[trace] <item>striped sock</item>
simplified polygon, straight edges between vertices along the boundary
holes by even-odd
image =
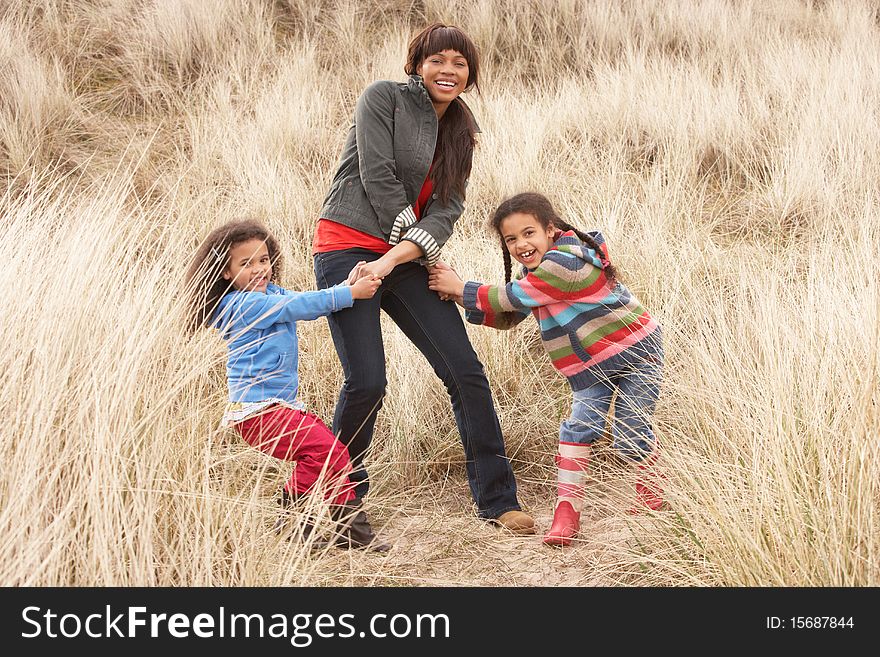
[[[556,460],[558,468],[558,493],[557,506],[564,501],[569,502],[578,514],[583,510],[586,486],[587,473],[590,457],[591,446],[584,444],[560,442]]]

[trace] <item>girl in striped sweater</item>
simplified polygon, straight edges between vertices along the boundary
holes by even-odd
[[[507,284],[498,286],[462,281],[454,271],[440,263],[430,274],[429,287],[445,298],[454,299],[467,310],[468,321],[501,329],[511,328],[533,313],[539,324],[542,340],[555,368],[567,378],[573,390],[572,415],[561,424],[558,454],[558,496],[552,525],[543,540],[546,545],[567,546],[578,533],[583,506],[591,445],[604,435],[612,397],[616,395],[612,432],[614,448],[638,466],[640,475],[636,485],[638,503],[631,513],[647,507],[655,511],[663,505],[660,478],[653,468],[657,452],[651,421],[658,394],[663,360],[660,326],[616,276],[603,236],[597,232],[583,233],[561,220],[546,197],[535,193],[522,193],[502,202],[490,222],[501,238]],[[518,277],[511,282],[512,258],[524,267]]]

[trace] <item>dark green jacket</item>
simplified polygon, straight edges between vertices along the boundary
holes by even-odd
[[[339,165],[319,216],[396,244],[401,240],[411,241],[421,248],[429,265],[439,260],[441,247],[445,244],[464,208],[462,199],[452,192],[448,204],[442,204],[435,192],[429,200],[417,224],[413,209],[432,163],[437,136],[438,124],[436,113],[420,76],[412,75],[407,82],[377,81],[368,86],[357,101],[354,119],[344,146]]]

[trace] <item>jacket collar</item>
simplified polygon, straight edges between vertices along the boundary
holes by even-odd
[[[407,84],[407,88],[409,92],[429,103],[431,102],[430,97],[424,84],[423,77],[417,74],[410,74]]]

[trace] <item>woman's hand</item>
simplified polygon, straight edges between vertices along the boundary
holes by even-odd
[[[367,275],[371,275],[381,279],[391,273],[397,263],[383,256],[377,260],[365,263],[361,267],[360,272],[362,276]]]
[[[442,300],[452,300],[462,306],[463,298],[464,283],[454,270],[442,261],[438,261],[435,266],[429,269],[429,289],[436,291]]]
[[[382,282],[381,279],[372,275],[367,274],[362,276],[352,284],[350,284],[353,299],[368,299],[373,297]]]
[[[383,278],[390,274],[396,266],[414,260],[422,255],[422,251],[420,247],[411,241],[403,241],[395,246],[377,260],[371,262],[367,262],[361,266],[361,275],[368,274]]]

